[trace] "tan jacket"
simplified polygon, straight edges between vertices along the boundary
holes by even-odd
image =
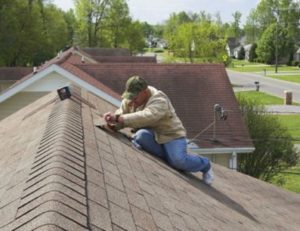
[[[130,102],[127,100],[123,100],[121,106],[115,113],[121,115],[124,119],[124,123],[125,127],[137,128],[149,128],[153,130],[155,134],[155,138],[158,143],[165,143],[177,138],[186,136],[186,131],[176,113],[167,95],[153,87],[147,86],[151,93],[151,96],[148,101],[144,106],[135,109],[127,104]]]

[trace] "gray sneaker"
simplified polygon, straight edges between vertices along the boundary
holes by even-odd
[[[203,180],[207,185],[211,185],[214,179],[214,174],[212,168],[211,168],[205,173],[203,173]]]

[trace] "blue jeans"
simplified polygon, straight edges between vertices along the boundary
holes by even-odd
[[[138,148],[141,148],[153,155],[165,160],[173,167],[179,170],[190,172],[196,172],[200,171],[206,173],[210,168],[210,161],[206,158],[197,155],[187,154],[187,142],[185,137],[175,139],[169,142],[162,144],[160,144],[155,141],[154,132],[150,129],[139,129],[133,137],[132,143]]]

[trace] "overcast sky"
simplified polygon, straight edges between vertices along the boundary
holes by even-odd
[[[168,19],[170,14],[174,12],[186,11],[187,12],[199,13],[200,11],[204,11],[213,15],[219,12],[221,16],[222,22],[232,22],[233,20],[232,14],[236,11],[242,12],[242,26],[246,21],[246,19],[249,14],[250,10],[256,7],[259,1],[260,0],[127,0],[129,7],[131,16],[135,19],[148,22],[150,24],[154,24],[161,23]],[[66,11],[71,8],[74,8],[73,0],[52,0],[55,5],[62,9]]]

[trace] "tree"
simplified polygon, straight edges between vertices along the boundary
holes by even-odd
[[[246,59],[245,58],[245,50],[243,46],[242,45],[238,52],[238,57],[236,57],[240,60]]]
[[[76,20],[75,14],[72,8],[68,12],[64,13],[64,17],[67,24],[68,38],[67,36],[68,45],[72,45],[74,44],[75,36],[75,28],[77,23]]]
[[[300,33],[298,26],[298,22],[300,17],[300,6],[299,2],[292,0],[260,0],[256,8],[257,9],[252,10],[250,14],[247,19],[247,22],[245,26],[246,35],[247,37],[247,41],[251,43],[256,42],[262,35],[267,28],[278,20],[282,27],[286,28],[290,37],[294,38],[294,42],[299,41]]]
[[[273,23],[265,30],[260,39],[258,43],[257,51],[258,59],[268,64],[273,64],[275,63],[276,53],[276,48],[277,46],[278,57],[280,58],[287,57],[292,51],[293,53],[294,47],[293,38],[290,37],[288,33],[287,28],[283,28],[280,24],[276,26],[276,23]]]
[[[181,14],[180,18],[177,14],[172,14],[165,26],[164,37],[168,44],[168,48],[177,56],[189,59],[190,62],[194,62],[195,57],[203,61],[208,62],[223,62],[226,54],[226,40],[224,36],[223,30],[221,25],[212,21],[210,16],[205,14],[203,11],[200,15],[191,17],[187,17],[187,14]]]
[[[143,34],[142,25],[139,21],[133,21],[127,26],[126,37],[126,41],[124,45],[124,47],[129,49],[131,53],[132,54],[140,52],[142,52],[144,47],[146,46]]]
[[[120,47],[122,43],[126,40],[126,27],[131,23],[131,19],[129,16],[129,9],[127,3],[123,0],[111,0],[110,5],[109,11],[107,13],[107,17],[105,21],[105,28],[106,32],[108,35],[109,46],[112,47],[116,48]]]
[[[86,46],[90,47],[101,46],[105,42],[101,36],[101,30],[103,29],[104,21],[108,12],[110,0],[75,0],[75,12],[76,18],[78,23],[76,27],[76,35],[78,41],[75,41],[82,46]]]
[[[63,16],[63,12],[51,4],[46,4],[41,0],[32,1],[14,0],[2,0],[0,6],[0,65],[11,66],[40,65],[44,61],[52,57],[67,44],[67,26]]]
[[[293,144],[291,135],[288,132],[287,128],[284,127],[275,116],[267,114],[263,106],[260,106],[253,101],[243,98],[239,98],[240,108],[245,121],[248,127],[250,135],[255,147],[255,153],[239,155],[239,171],[252,176],[269,182],[277,173],[287,168],[297,164],[298,156]]]
[[[253,43],[250,49],[249,54],[249,61],[252,62],[256,61],[257,56],[256,52],[257,44],[255,43]]]
[[[238,39],[242,36],[241,35],[242,32],[240,28],[241,18],[242,14],[238,11],[237,11],[232,14],[232,15],[234,19],[234,21],[232,22],[228,31],[227,34],[228,37],[233,37],[237,39]]]

